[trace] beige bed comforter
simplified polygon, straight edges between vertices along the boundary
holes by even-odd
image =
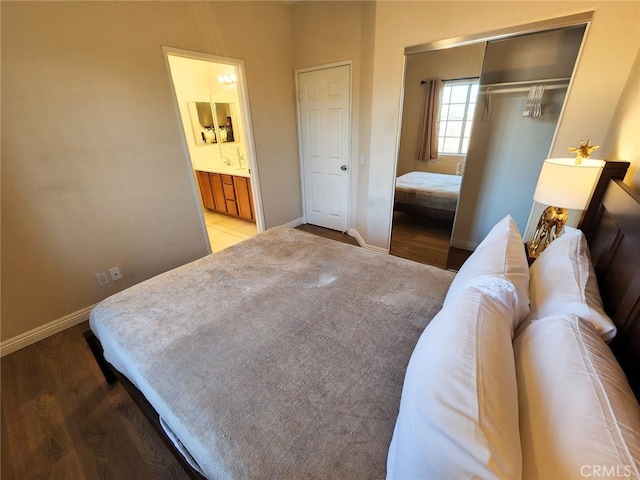
[[[151,279],[102,301],[91,313],[91,328],[102,343],[106,358],[144,393],[187,456],[209,478],[383,478],[388,448],[398,410],[405,369],[414,346],[423,329],[440,308],[454,273],[285,228],[278,227],[219,253],[211,255]]]
[[[455,212],[457,206],[462,178],[461,176],[418,171],[413,171],[400,176],[396,178],[395,199],[396,203],[401,203],[451,212]]]

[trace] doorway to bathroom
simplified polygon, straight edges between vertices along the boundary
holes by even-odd
[[[216,252],[251,237],[264,230],[264,224],[253,137],[243,61],[235,59],[163,47],[176,102],[177,112],[182,127],[185,149],[188,154],[189,167],[192,172],[194,192],[199,198],[202,211],[203,233],[207,236],[211,251]]]

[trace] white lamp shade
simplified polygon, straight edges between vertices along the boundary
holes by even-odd
[[[533,197],[535,201],[551,206],[569,209],[584,210],[590,199],[605,162],[601,160],[583,159],[578,165],[575,158],[553,158],[545,160],[538,181]]]

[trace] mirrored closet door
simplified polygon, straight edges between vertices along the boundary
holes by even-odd
[[[472,127],[485,48],[485,42],[470,45],[409,55],[405,57],[405,78],[403,111],[400,142],[396,176],[396,188],[390,254],[442,267],[446,266],[446,261]]]
[[[507,36],[458,46],[438,46],[434,49],[411,47],[405,57],[405,84],[390,253],[399,256],[442,267],[456,268],[497,222],[508,213],[513,216],[521,231],[525,229],[532,203],[533,192],[540,168],[550,149],[586,28],[586,21],[575,25]]]

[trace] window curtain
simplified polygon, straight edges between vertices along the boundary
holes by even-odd
[[[438,79],[434,79],[424,81],[425,87],[425,99],[422,120],[420,126],[420,134],[417,158],[424,161],[438,158],[438,118],[440,107],[440,94],[442,81]]]

